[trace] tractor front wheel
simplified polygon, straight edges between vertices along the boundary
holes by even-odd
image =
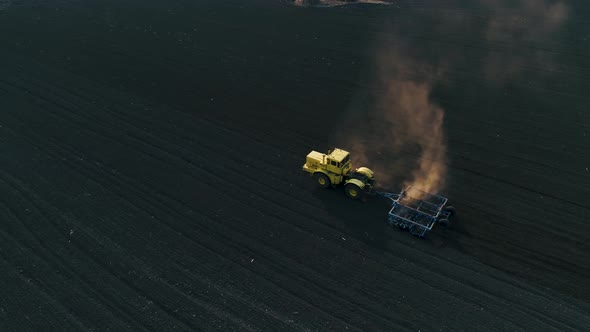
[[[352,199],[358,199],[361,197],[362,191],[360,187],[353,183],[347,183],[344,189],[347,196]]]
[[[329,178],[326,174],[322,173],[315,173],[314,176],[314,178],[317,184],[322,188],[328,188],[331,184],[331,182]]]

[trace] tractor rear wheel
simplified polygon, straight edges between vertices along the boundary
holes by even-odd
[[[352,183],[347,183],[344,189],[347,196],[352,199],[358,199],[361,197],[362,191],[356,184]]]
[[[315,173],[314,175],[314,179],[318,185],[322,188],[328,188],[331,184],[331,182],[329,178],[326,174],[322,173]]]

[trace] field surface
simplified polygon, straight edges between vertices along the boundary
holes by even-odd
[[[0,331],[68,330],[184,330],[257,331],[320,330],[413,331],[590,331],[590,4],[586,1],[517,1],[508,6],[502,1],[395,1],[391,6],[370,4],[328,7],[300,6],[281,0],[168,1],[16,1],[0,1]],[[386,225],[387,202],[377,199],[351,201],[340,188],[321,190],[300,170],[308,151],[348,147],[351,137],[364,146],[379,176],[397,179],[385,188],[397,192],[420,158],[420,148],[388,149],[388,138],[375,135],[387,125],[372,111],[385,90],[381,75],[405,92],[408,86],[426,89],[427,104],[443,111],[445,184],[439,188],[459,212],[451,228],[435,227],[424,241]]]

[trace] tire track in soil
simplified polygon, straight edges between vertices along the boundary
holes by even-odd
[[[80,155],[78,153],[74,153],[73,155]]]
[[[70,151],[70,153],[68,154],[73,155],[82,155],[78,152],[74,151]],[[320,293],[322,292],[322,288],[320,286],[316,292]],[[327,296],[330,294],[326,293],[326,297]],[[327,284],[329,284],[328,282]]]
[[[104,269],[110,272],[115,276],[119,278],[121,278],[122,277],[102,262],[98,261],[97,261]],[[80,248],[80,250],[86,252],[90,258],[93,258],[95,256],[92,252],[88,252],[88,250],[84,248]],[[135,289],[137,289],[137,287],[132,285],[133,284],[127,284],[130,286]],[[149,296],[145,295],[144,296],[149,298]],[[196,326],[193,326],[193,328],[196,328]],[[122,280],[125,281],[124,277]],[[220,256],[219,258],[224,258]]]
[[[25,329],[27,322],[35,325],[30,327],[32,329],[38,329],[50,327],[57,328],[54,324],[55,317],[65,316],[66,323],[69,329],[88,330],[86,326],[75,317],[70,309],[64,306],[52,295],[48,294],[42,284],[33,278],[35,277],[20,266],[23,265],[17,265],[6,255],[12,255],[4,250],[0,250],[0,264],[3,268],[2,270],[3,276],[13,280],[12,289],[2,288],[1,312],[0,317],[5,316],[1,319],[4,323],[0,324],[4,331],[9,331],[7,322],[14,320],[18,321],[21,329]],[[18,248],[18,256],[25,256],[29,258],[38,258],[35,253],[23,247],[11,237],[4,232],[0,230],[0,236],[4,244],[10,244],[14,248]],[[10,313],[4,308],[18,306],[18,301],[25,301],[30,303],[37,302],[37,312],[24,312],[19,315],[14,312]],[[38,303],[40,297],[48,302],[45,307]],[[32,319],[37,318],[40,323],[34,323]]]
[[[23,221],[23,217],[19,217],[16,211],[10,211],[10,215],[14,216],[12,221],[17,221],[22,226],[27,238],[32,238],[33,243],[27,242],[31,240],[26,240],[18,246],[23,249],[40,247],[40,250],[34,250],[38,253],[48,253],[46,254],[35,254],[31,252],[32,257],[38,256],[41,262],[50,265],[57,265],[58,271],[66,273],[69,281],[74,278],[83,283],[87,289],[92,290],[91,284],[88,279],[76,272],[73,268],[69,267],[68,263],[58,255],[54,253],[54,250],[43,242],[39,236]],[[117,305],[110,305],[111,302],[104,301],[105,297],[99,293],[91,291],[91,294],[108,306],[113,312],[117,312],[124,318],[130,322],[134,322],[139,326],[145,327],[131,317],[134,317],[129,311]],[[24,210],[31,215],[35,215],[40,219],[49,222],[43,217],[45,214],[39,212],[35,203],[30,200],[24,199],[20,199],[21,201],[30,202],[29,207]],[[1,176],[0,184],[9,185],[13,194],[20,196],[23,186],[12,184],[6,182],[7,176],[4,172],[0,172]],[[55,242],[60,236],[61,232],[52,237],[52,242]],[[73,311],[72,307],[65,306],[67,303],[59,302],[71,311]],[[46,283],[43,289],[52,289]],[[56,290],[55,293],[63,292],[63,290]],[[52,225],[57,231],[58,227],[54,224]],[[58,300],[54,298],[58,295],[54,295],[52,298],[57,301]],[[17,241],[13,234],[14,241]],[[10,182],[15,182],[13,178]],[[32,217],[27,218],[32,220]],[[41,225],[44,223],[38,223]]]
[[[78,153],[74,153],[74,155],[81,155]]]

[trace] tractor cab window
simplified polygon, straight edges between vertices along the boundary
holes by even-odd
[[[342,165],[346,164],[349,160],[349,156],[346,156],[342,161],[341,163]]]
[[[337,162],[333,160],[330,160],[330,164],[334,166],[338,165],[337,164]]]

